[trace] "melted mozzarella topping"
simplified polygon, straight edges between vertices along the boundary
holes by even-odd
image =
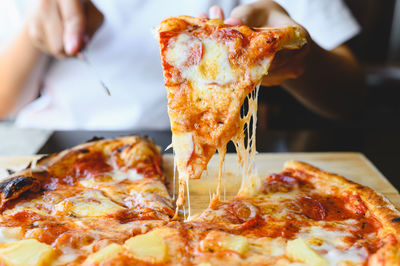
[[[267,74],[270,64],[272,63],[273,57],[266,57],[266,58],[257,64],[257,65],[250,69],[250,75],[252,80],[260,80],[263,76]]]
[[[111,177],[112,175],[113,180],[118,181],[128,180],[133,181],[143,179],[144,177],[143,175],[138,173],[136,169],[130,169],[127,171],[126,172],[118,170],[119,169],[114,169],[110,174]]]
[[[51,204],[50,206],[45,202],[41,199],[34,199],[34,200],[22,202],[18,203],[14,208],[8,209],[3,212],[4,215],[12,215],[19,212],[24,211],[31,211],[42,215],[46,215],[50,214],[51,210]]]
[[[284,239],[280,238],[268,238],[264,237],[266,238],[249,239],[251,250],[257,253],[261,253],[262,255],[278,257],[278,256],[282,256],[285,254],[285,250],[286,244]]]
[[[237,79],[237,75],[232,68],[229,61],[228,56],[228,52],[225,46],[221,44],[214,40],[209,39],[205,39],[203,42],[203,57],[199,64],[192,66],[183,72],[183,76],[189,80],[193,82],[193,88],[200,90],[206,90],[210,88],[216,89],[220,89],[220,86],[225,86],[232,83]]]
[[[303,228],[298,236],[306,240],[310,246],[312,248],[317,251],[325,258],[329,261],[330,265],[337,265],[337,263],[344,261],[359,262],[363,262],[368,256],[368,252],[364,247],[360,248],[357,248],[353,246],[349,247],[349,244],[345,242],[345,237],[349,237],[353,235],[350,232],[334,230],[336,231],[331,231],[319,226],[313,226],[309,228]],[[354,220],[348,220],[347,226],[354,224]],[[347,225],[344,222],[343,227]]]
[[[103,195],[100,191],[91,190],[87,190],[80,193],[75,196],[68,198],[57,204],[55,209],[61,211],[61,213],[70,213],[77,216],[82,217],[94,217],[106,215],[124,209],[123,207],[115,203],[108,198]]]
[[[194,89],[203,91],[211,88],[214,89],[220,89],[220,86],[225,86],[236,81],[237,79],[237,74],[231,67],[228,56],[228,49],[225,44],[218,43],[216,40],[209,39],[199,40],[187,34],[180,34],[172,48],[168,50],[167,56],[167,60],[177,67],[181,72],[182,78],[189,80],[191,82]],[[201,59],[197,64],[185,65],[188,64],[187,59],[196,56],[196,52]]]
[[[134,181],[144,179],[143,175],[138,173],[136,169],[130,169],[127,171],[123,171],[116,169],[115,168],[112,172],[106,173],[103,175],[110,178],[105,178],[101,179],[96,177],[95,178],[93,177],[79,180],[79,184],[85,187],[90,188],[97,188],[101,185],[106,184],[115,184],[125,180]]]
[[[189,132],[188,133],[184,133],[174,134],[172,137],[172,141],[174,148],[175,155],[177,159],[177,166],[179,170],[180,178],[184,177],[186,181],[188,179],[187,166],[188,162],[194,151],[193,133]]]
[[[193,37],[187,34],[180,34],[176,40],[174,44],[173,48],[168,49],[167,56],[167,60],[174,65],[180,69],[183,67],[187,59],[190,55],[191,51],[190,47],[196,45],[201,45],[201,42]]]

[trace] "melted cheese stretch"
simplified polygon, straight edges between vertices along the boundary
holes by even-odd
[[[254,159],[256,152],[256,129],[257,119],[258,101],[259,89],[260,85],[257,85],[254,91],[251,92],[248,97],[248,111],[241,120],[241,126],[244,130],[237,135],[233,141],[235,145],[237,153],[239,165],[241,166],[242,172],[242,187],[245,183],[245,179],[249,178],[254,173],[255,167],[254,163]]]

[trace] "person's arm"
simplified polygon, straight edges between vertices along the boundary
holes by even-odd
[[[319,114],[326,117],[339,120],[348,121],[360,114],[364,108],[367,94],[362,70],[354,56],[347,46],[342,45],[330,51],[324,50],[312,41],[310,47],[310,51],[306,59],[304,73],[297,78],[285,80],[281,85],[303,104],[310,109]]]
[[[360,113],[365,103],[366,95],[363,73],[356,59],[350,50],[344,44],[330,51],[322,49],[311,39],[308,34],[308,44],[300,50],[292,51],[280,51],[276,56],[267,75],[261,83],[266,86],[280,85],[311,110],[325,117],[342,120],[349,120]],[[277,27],[297,24],[280,5],[271,0],[261,0],[251,4],[236,7],[232,12],[230,18],[226,19],[225,23],[233,25],[242,23],[254,27]],[[210,9],[210,18],[224,18],[222,10],[215,6]],[[204,13],[200,17],[208,17]]]
[[[16,104],[23,87],[31,74],[40,57],[43,54],[31,43],[27,28],[25,27],[15,39],[15,40],[9,43],[6,48],[0,51],[0,118],[6,117],[13,109]]]
[[[42,55],[47,54],[57,58],[63,58],[76,55],[84,46],[86,41],[86,37],[91,37],[101,25],[103,20],[103,16],[99,10],[89,1],[75,0],[40,0],[37,8],[17,37],[0,50],[0,119],[6,117],[13,109],[18,101],[22,90],[39,60]]]

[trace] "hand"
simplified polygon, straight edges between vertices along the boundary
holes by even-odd
[[[95,7],[91,1],[87,0],[40,0],[38,6],[33,15],[28,21],[29,36],[36,47],[45,52],[58,58],[63,58],[67,56],[73,56],[83,49],[89,38],[93,36],[97,29],[101,26],[104,17],[100,11]]]
[[[269,0],[261,0],[251,4],[239,6],[233,9],[230,17],[224,20],[224,15],[223,11],[220,7],[216,6],[211,7],[209,11],[209,15],[203,13],[199,15],[199,17],[212,19],[217,18],[222,19],[227,24],[234,26],[244,24],[253,27],[279,27],[291,25],[298,25],[287,13],[284,9],[273,1]],[[279,85],[290,79],[295,79],[301,76],[305,69],[307,57],[311,46],[309,44],[298,50],[287,50],[279,51],[276,55],[269,70],[269,73],[263,78],[262,83],[265,86],[270,86]],[[308,43],[312,43],[307,31],[303,28],[308,39]]]

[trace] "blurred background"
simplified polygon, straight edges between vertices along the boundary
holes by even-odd
[[[260,90],[260,126],[272,129],[328,129],[340,127],[345,128],[363,128],[383,130],[400,129],[400,106],[399,102],[400,90],[400,0],[345,0],[362,28],[362,32],[347,43],[361,62],[365,71],[369,95],[367,110],[359,120],[351,124],[342,124],[319,117],[305,108],[286,92],[278,87],[266,90]]]
[[[288,93],[278,87],[260,91],[259,106],[259,127],[279,132],[285,135],[284,139],[293,144],[289,147],[285,146],[281,149],[300,151],[304,150],[311,151],[346,151],[351,150],[363,152],[399,189],[400,179],[397,169],[397,165],[400,160],[400,0],[345,0],[347,4],[362,28],[362,32],[347,43],[360,61],[365,71],[368,94],[367,108],[364,113],[359,119],[348,124],[330,120],[321,117],[310,111],[300,104]],[[294,139],[302,141],[289,141]]]
[[[259,151],[264,152],[336,151],[354,151],[363,152],[399,189],[400,185],[400,178],[397,173],[397,164],[400,159],[400,97],[400,0],[345,0],[350,9],[362,28],[362,32],[347,43],[362,63],[365,73],[369,95],[367,108],[362,116],[350,123],[344,123],[325,119],[309,111],[281,88],[275,87],[260,90],[258,124],[258,137]],[[20,155],[55,152],[91,138],[95,135],[108,137],[134,133],[151,135],[160,145],[165,146],[169,144],[170,138],[170,132],[135,132],[123,131],[109,132],[59,131],[55,132],[37,129],[27,130],[14,127],[12,119],[0,121],[0,155]]]

